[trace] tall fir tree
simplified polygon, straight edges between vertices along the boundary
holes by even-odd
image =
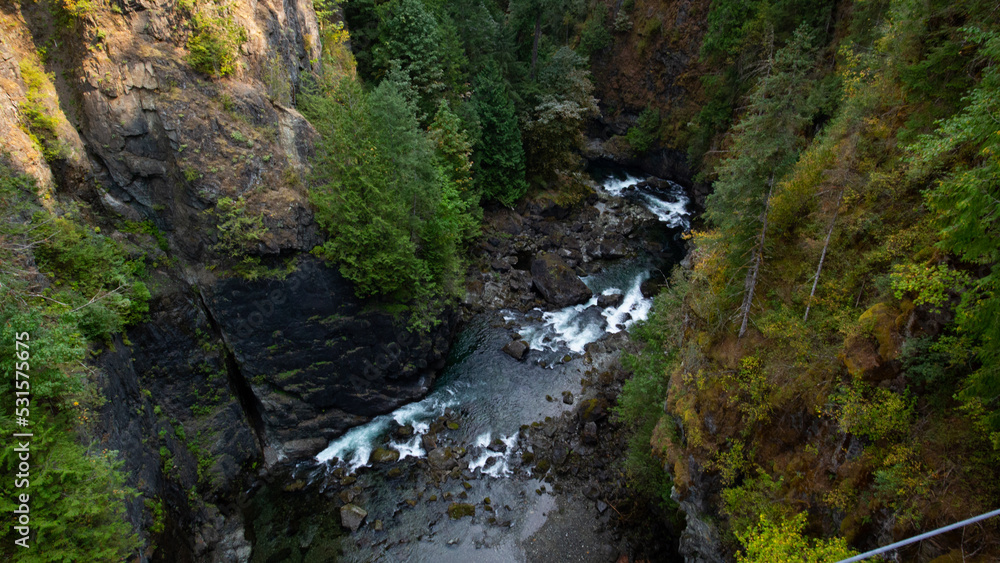
[[[527,183],[525,179],[525,154],[514,106],[508,95],[504,80],[495,62],[489,60],[476,78],[474,88],[474,101],[481,127],[481,134],[475,150],[476,181],[483,198],[510,206],[527,192]]]

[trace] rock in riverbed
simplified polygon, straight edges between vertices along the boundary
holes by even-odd
[[[513,340],[503,347],[502,351],[506,353],[515,359],[520,361],[523,360],[529,350],[529,344],[523,340]]]
[[[381,448],[376,448],[371,455],[371,461],[375,463],[390,463],[398,461],[400,457],[400,452],[391,449]]]
[[[602,309],[611,307],[616,308],[622,304],[624,300],[624,295],[620,293],[612,293],[610,294],[603,294],[598,297],[597,305]]]
[[[466,516],[475,516],[475,508],[473,504],[459,503],[452,503],[448,509],[449,516],[453,519],[459,519]]]
[[[531,263],[531,272],[533,284],[546,301],[557,307],[564,307],[585,302],[591,297],[592,293],[574,271],[557,255],[553,253],[542,253]]]
[[[353,532],[356,532],[368,514],[365,510],[358,506],[353,504],[346,504],[341,509],[341,521],[343,526],[349,529]]]

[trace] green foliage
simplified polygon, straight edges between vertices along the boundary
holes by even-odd
[[[757,476],[746,476],[740,485],[723,489],[721,495],[723,504],[722,511],[729,519],[729,529],[738,538],[752,528],[759,518],[764,517],[775,522],[789,515],[789,509],[784,504],[778,501],[783,479],[774,480],[765,470],[757,468]]]
[[[150,510],[152,522],[148,529],[153,534],[161,534],[165,529],[165,513],[163,500],[146,498],[144,502],[145,507]]]
[[[701,116],[716,133],[698,137],[702,150],[712,149],[702,178],[719,176],[706,213],[716,230],[694,234],[692,287],[683,312],[690,342],[667,398],[665,419],[683,420],[684,433],[663,446],[666,461],[676,468],[679,489],[693,477],[684,473],[691,460],[722,475],[724,511],[747,550],[744,561],[809,560],[818,544],[802,537],[804,526],[783,509],[799,502],[818,516],[814,526],[829,529],[832,514],[845,537],[861,540],[877,528],[908,536],[987,510],[1000,483],[997,460],[1000,443],[1000,195],[999,191],[1000,39],[995,3],[895,0],[855,3],[829,19],[829,2],[795,2],[805,10],[777,10],[793,2],[772,2],[713,2],[701,63],[710,68]],[[756,331],[747,338],[732,338],[726,322],[765,217],[769,242],[754,301]],[[814,472],[817,460],[843,454],[836,430],[853,435],[860,452],[834,473]],[[794,431],[802,438],[821,428],[822,439],[811,438],[804,449],[774,442],[775,432]],[[758,411],[791,428],[746,427]],[[761,370],[745,362],[762,358],[773,387],[768,393]],[[803,19],[815,40],[789,34]],[[845,364],[862,379],[842,388]],[[741,120],[724,139],[719,134],[734,116]],[[817,314],[802,320],[807,295]],[[810,296],[820,257],[824,257],[814,296]],[[825,414],[838,423],[833,426],[814,418]],[[770,475],[751,476],[755,463]],[[765,197],[773,174],[774,195]]]
[[[31,446],[34,462],[32,466],[30,496],[32,537],[30,553],[13,545],[14,538],[19,537],[10,525],[0,531],[0,554],[5,553],[14,561],[36,562],[89,561],[117,561],[125,559],[139,547],[139,540],[125,519],[125,500],[136,494],[124,485],[124,475],[120,470],[123,462],[117,459],[117,452],[93,452],[64,436],[62,416],[38,420]],[[12,447],[0,454],[0,468],[10,475],[16,474],[17,459]],[[0,509],[9,514],[15,507],[15,493],[25,492],[6,485]],[[3,425],[5,433],[18,432],[18,428],[8,421]]]
[[[775,182],[782,178],[796,161],[806,139],[802,133],[811,122],[818,102],[809,95],[813,92],[813,80],[810,76],[814,61],[813,39],[805,29],[800,29],[789,44],[767,61],[768,69],[750,96],[747,112],[733,130],[733,142],[728,155],[717,167],[718,179],[706,204],[706,217],[718,227],[726,240],[728,260],[732,278],[743,281],[743,275],[750,267],[748,258],[756,244],[768,212],[770,194]],[[743,290],[742,283],[735,290]]]
[[[690,158],[696,167],[702,165],[702,159],[718,138],[730,126],[741,97],[755,86],[756,78],[768,75],[766,61],[773,57],[775,48],[792,41],[795,33],[804,31],[817,35],[827,28],[835,3],[829,0],[780,0],[762,1],[723,0],[712,2],[708,16],[708,27],[701,45],[701,56],[713,71],[707,72],[700,78],[708,98],[694,123],[689,149]]]
[[[355,80],[345,79],[328,95],[304,94],[301,108],[323,137],[317,148],[310,199],[317,210],[317,220],[330,237],[315,252],[338,263],[342,274],[355,283],[356,292],[360,297],[387,296],[400,303],[416,298],[419,307],[428,307],[435,296],[454,295],[462,268],[459,249],[472,229],[472,198],[463,198],[463,155],[467,153],[467,142],[457,132],[446,108],[440,112],[435,136],[420,129],[417,119],[416,93],[405,72],[396,68],[370,95]],[[428,323],[431,311],[418,312],[410,322]],[[447,170],[448,162],[457,163],[456,169]]]
[[[169,249],[169,243],[162,231],[151,221],[147,220],[142,222],[126,221],[120,226],[120,230],[124,232],[149,235],[155,240],[158,248],[166,253]]]
[[[53,80],[52,76],[47,74],[28,58],[21,58],[20,65],[21,76],[27,88],[26,95],[26,100],[19,105],[19,110],[26,123],[27,129],[32,140],[39,146],[46,161],[52,162],[66,157],[67,148],[59,138],[57,130],[58,122],[47,104],[48,98],[45,92]]]
[[[546,182],[554,180],[560,172],[572,171],[579,159],[573,152],[583,145],[582,128],[585,119],[597,113],[596,100],[592,97],[593,87],[590,81],[585,60],[568,48],[564,47],[557,50],[546,62],[539,74],[540,84],[547,85],[539,92],[538,103],[530,111],[523,125],[527,175],[534,182]]]
[[[507,94],[505,83],[495,63],[490,63],[476,76],[473,101],[481,127],[481,136],[475,148],[476,183],[484,199],[496,201],[507,206],[511,205],[526,193],[527,185],[525,178],[525,155],[514,107]]]
[[[626,137],[630,146],[639,154],[647,152],[659,139],[660,117],[659,110],[647,106],[640,115],[636,124],[627,130]]]
[[[580,36],[580,40],[578,48],[582,55],[589,56],[598,51],[602,50],[611,44],[613,38],[608,28],[606,21],[608,17],[608,13],[607,6],[602,2],[596,2],[594,8],[585,22]]]
[[[804,563],[834,563],[851,557],[857,553],[849,548],[843,538],[832,538],[825,540],[810,538],[802,534],[806,524],[806,517],[804,513],[799,513],[789,518],[772,519],[762,514],[758,523],[751,529],[737,536],[744,550],[737,555],[737,562],[742,563],[769,563],[783,561],[794,561]]]
[[[379,40],[373,48],[374,68],[376,75],[383,76],[389,72],[393,62],[397,62],[410,76],[414,86],[422,96],[429,98],[443,88],[444,71],[441,51],[442,39],[436,19],[420,0],[391,0],[377,7],[379,22],[377,32]]]
[[[225,197],[218,199],[215,208],[206,212],[215,217],[217,241],[213,246],[213,250],[237,261],[232,271],[247,279],[256,279],[270,272],[260,264],[260,258],[255,255],[258,251],[258,247],[268,230],[263,224],[263,214],[249,214],[246,209],[246,200],[241,196],[236,199]]]
[[[39,224],[37,232],[46,236],[38,245],[35,254],[40,270],[53,279],[55,288],[45,292],[51,302],[60,305],[63,313],[77,320],[85,336],[91,339],[108,338],[112,334],[120,331],[125,324],[142,320],[148,311],[149,292],[145,284],[135,278],[146,274],[143,258],[133,259],[129,257],[119,243],[82,226],[65,217],[57,217],[46,221],[40,216],[35,219]]]
[[[0,371],[11,376],[0,381],[0,430],[9,435],[26,430],[14,425],[14,375],[22,358],[15,357],[15,335],[28,332],[30,391],[31,470],[29,488],[14,488],[19,458],[11,446],[0,452],[0,471],[11,477],[0,481],[0,510],[9,515],[17,505],[18,493],[30,494],[31,520],[30,551],[13,545],[18,536],[11,525],[0,528],[0,558],[12,561],[118,561],[138,550],[139,541],[124,518],[125,500],[134,494],[126,488],[116,453],[83,446],[94,439],[89,434],[91,411],[103,403],[89,369],[84,363],[87,351],[83,331],[104,334],[113,326],[118,327],[141,311],[144,301],[131,274],[130,262],[111,240],[92,233],[64,218],[54,219],[35,203],[35,183],[28,177],[14,173],[5,162],[0,163],[0,309]],[[115,318],[97,331],[87,326],[87,312],[99,306]],[[43,278],[31,266],[37,262],[50,279]],[[40,286],[58,282],[59,290],[45,290]],[[107,287],[120,288],[114,298],[108,295]]]
[[[964,272],[952,270],[942,263],[935,266],[895,265],[890,278],[897,299],[902,299],[905,294],[909,293],[914,294],[913,304],[918,306],[923,304],[927,304],[938,310],[949,300],[949,293],[958,293],[968,282],[969,276]]]
[[[832,395],[831,399],[836,406],[838,423],[843,431],[874,440],[878,440],[905,435],[909,429],[914,412],[912,400],[905,395],[901,395],[880,387],[873,387],[860,382],[849,388],[842,388],[838,394]]]
[[[214,77],[224,77],[234,73],[238,66],[239,49],[248,39],[246,30],[234,21],[228,6],[211,6],[195,13],[192,20],[193,31],[187,42],[188,54],[187,61],[197,72]]]
[[[770,400],[772,390],[762,360],[757,356],[746,356],[740,360],[740,368],[735,375],[726,377],[726,387],[729,392],[728,397],[729,405],[735,407],[742,413],[746,432],[752,430],[754,424],[768,421],[772,407]]]
[[[473,145],[466,132],[462,129],[462,125],[458,116],[452,112],[446,100],[441,100],[437,111],[431,124],[428,129],[428,135],[434,147],[436,161],[438,166],[451,181],[462,198],[474,204],[478,202],[478,196],[474,191],[471,160]]]
[[[651,441],[654,428],[663,415],[662,405],[666,395],[669,376],[668,371],[673,365],[681,335],[680,328],[682,307],[689,285],[681,269],[674,269],[670,285],[656,297],[654,306],[648,319],[633,326],[631,332],[633,339],[643,345],[644,353],[626,355],[622,363],[632,374],[623,387],[613,412],[633,430],[629,440],[625,466],[630,478],[630,485],[646,496],[666,503],[670,501],[670,476],[664,472],[661,461],[651,454]]]
[[[967,106],[959,113],[941,123],[934,134],[923,137],[912,147],[914,175],[939,174],[939,179],[925,192],[927,205],[936,213],[941,236],[940,247],[955,254],[963,261],[988,268],[988,273],[971,280],[959,306],[957,321],[960,330],[976,340],[981,367],[968,378],[961,397],[966,401],[980,400],[985,404],[995,404],[1000,394],[1000,241],[1000,188],[995,180],[1000,174],[1000,137],[994,116],[1000,112],[1000,100],[996,95],[1000,85],[1000,34],[970,28],[965,30],[971,40],[979,44],[981,55],[989,61],[981,80],[966,98]],[[987,418],[991,432],[1000,433],[1000,409],[991,408]]]
[[[928,497],[933,477],[921,461],[916,450],[911,445],[897,444],[889,448],[874,476],[875,480],[874,487],[877,500],[892,510],[899,523],[918,525],[924,516],[920,502]]]

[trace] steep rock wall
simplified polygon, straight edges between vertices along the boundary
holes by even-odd
[[[314,259],[303,258],[297,270],[283,280],[248,281],[233,278],[219,282],[208,291],[206,302],[244,377],[259,402],[264,425],[276,449],[293,458],[317,453],[333,438],[353,427],[428,393],[436,371],[443,366],[455,324],[454,318],[448,318],[425,335],[407,331],[405,319],[355,298],[352,285],[337,272]]]

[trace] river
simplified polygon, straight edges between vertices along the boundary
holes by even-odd
[[[648,317],[653,299],[643,294],[643,283],[673,266],[640,252],[638,256],[613,263],[582,279],[595,295],[586,303],[551,311],[496,310],[477,315],[463,327],[452,347],[447,364],[428,396],[355,428],[333,442],[312,461],[300,463],[290,471],[287,483],[267,485],[254,494],[248,514],[254,537],[254,561],[428,561],[439,562],[559,560],[594,561],[614,560],[625,548],[590,501],[580,494],[561,492],[530,467],[531,446],[524,438],[526,425],[556,418],[572,409],[571,398],[580,397],[595,367],[587,345],[612,337]],[[598,168],[591,172],[605,195],[630,199],[652,211],[661,226],[656,233],[677,249],[679,234],[688,227],[687,197],[681,187],[673,183],[636,187],[640,179],[614,168]],[[340,537],[337,507],[347,501],[368,512],[359,530]],[[529,342],[530,350],[525,360],[519,362],[501,350],[514,336]],[[468,504],[476,514],[452,519],[448,509]],[[620,303],[599,307],[598,295],[621,294]],[[400,453],[397,461],[373,460],[390,452]],[[613,212],[599,201],[600,212]],[[292,533],[298,540],[286,541]]]

